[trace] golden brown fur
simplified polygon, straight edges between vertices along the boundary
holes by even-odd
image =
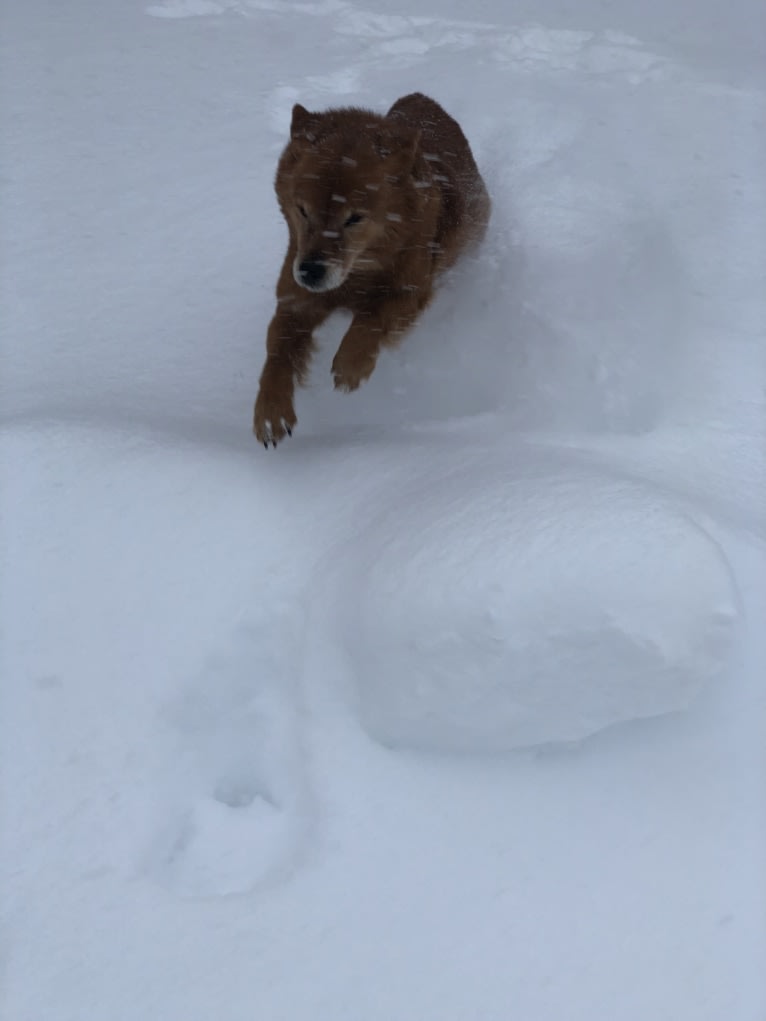
[[[436,276],[455,261],[461,251],[482,238],[490,213],[490,200],[467,141],[458,124],[432,99],[417,93],[399,99],[384,117],[364,109],[344,108],[311,114],[298,104],[293,109],[290,140],[279,161],[275,183],[279,204],[289,228],[289,245],[276,289],[277,307],[267,333],[267,352],[254,413],[254,433],[264,445],[275,444],[295,427],[294,386],[305,381],[313,345],[313,331],[337,308],[349,309],[354,316],[331,365],[336,389],[353,391],[372,374],[381,346],[395,344],[430,301]]]

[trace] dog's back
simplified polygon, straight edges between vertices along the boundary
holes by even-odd
[[[387,118],[420,131],[419,152],[415,167],[415,175],[438,184],[442,193],[442,208],[436,241],[441,247],[440,268],[445,268],[453,263],[463,249],[479,242],[484,235],[490,217],[491,203],[486,187],[476,164],[468,141],[459,125],[437,102],[421,93],[413,93],[398,99],[387,113]]]

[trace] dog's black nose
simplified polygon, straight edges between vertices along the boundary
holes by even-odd
[[[326,266],[323,262],[312,259],[308,259],[301,262],[299,266],[299,273],[301,281],[306,287],[315,287],[321,283],[326,273]]]

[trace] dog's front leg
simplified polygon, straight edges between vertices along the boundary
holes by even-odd
[[[431,296],[409,290],[400,292],[368,311],[357,313],[342,340],[332,364],[332,371],[335,388],[349,392],[355,390],[372,375],[381,347],[395,345],[412,325]]]
[[[279,299],[277,309],[268,329],[267,342],[267,357],[260,377],[259,390],[255,405],[253,430],[258,440],[268,448],[269,444],[275,446],[286,435],[290,435],[297,422],[294,406],[295,387],[304,381],[313,348],[313,331],[328,315],[325,310],[287,296]]]

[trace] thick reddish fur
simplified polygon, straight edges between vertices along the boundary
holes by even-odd
[[[354,316],[331,365],[336,389],[354,390],[372,374],[381,347],[397,343],[431,300],[435,278],[483,235],[491,212],[488,193],[461,128],[434,100],[418,93],[399,99],[384,117],[365,109],[343,108],[312,114],[299,105],[294,106],[290,140],[279,161],[275,182],[279,205],[289,227],[289,245],[276,289],[277,307],[267,332],[267,352],[254,412],[254,433],[264,445],[276,444],[295,426],[294,387],[305,381],[313,346],[313,331],[338,307],[350,310]],[[339,285],[323,291],[309,290],[296,280],[297,267],[307,259],[320,260]]]

